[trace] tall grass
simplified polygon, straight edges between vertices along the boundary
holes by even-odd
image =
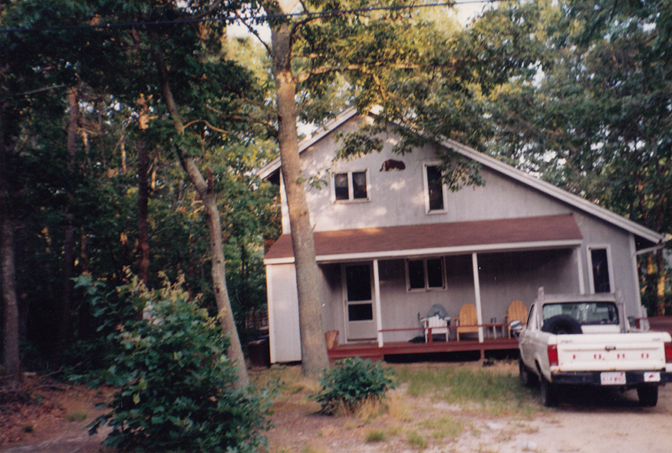
[[[463,410],[483,410],[493,415],[513,415],[530,416],[539,411],[539,406],[534,401],[529,390],[519,384],[517,375],[513,374],[510,369],[478,369],[471,367],[450,366],[446,367],[431,367],[421,368],[405,366],[397,370],[397,377],[399,381],[407,384],[407,393],[413,397],[431,395],[451,404],[459,405]]]

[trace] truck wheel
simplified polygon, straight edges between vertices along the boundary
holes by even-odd
[[[658,386],[652,385],[641,385],[637,387],[637,392],[640,404],[643,407],[654,407],[657,405],[658,395]]]
[[[558,402],[557,387],[556,385],[549,382],[542,374],[540,377],[540,383],[542,404],[546,407],[552,407],[557,406]]]
[[[536,384],[537,378],[536,374],[531,371],[524,363],[522,359],[519,359],[519,378],[522,385],[526,387],[531,387]]]
[[[556,315],[545,321],[541,330],[544,332],[551,333],[556,335],[567,334],[582,334],[581,324],[569,315]]]

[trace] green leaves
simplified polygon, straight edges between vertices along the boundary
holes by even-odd
[[[371,399],[382,399],[388,390],[395,387],[393,376],[394,372],[392,368],[384,368],[381,362],[372,363],[369,359],[364,360],[358,357],[353,358],[347,358],[339,361],[331,368],[324,371],[324,376],[318,380],[322,386],[321,391],[311,396],[321,403],[321,413],[332,415],[340,409],[347,411],[352,411],[365,401]]]
[[[266,405],[263,397],[254,393],[253,389],[234,390],[235,371],[224,353],[228,343],[215,319],[209,316],[178,284],[172,286],[168,281],[160,290],[149,290],[136,281],[120,288],[119,293],[131,299],[146,301],[136,312],[144,314],[144,319],[128,321],[107,339],[120,345],[114,366],[109,371],[109,383],[119,387],[113,399],[111,412],[95,420],[89,428],[93,434],[105,423],[113,428],[105,442],[109,446],[140,451],[184,450],[189,451],[255,451],[265,445],[265,438],[259,433],[267,428]]]

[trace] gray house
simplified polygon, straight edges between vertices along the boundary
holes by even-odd
[[[319,176],[327,180],[327,187],[307,190],[319,269],[325,331],[338,331],[339,350],[367,345],[376,349],[405,344],[423,334],[422,318],[438,305],[451,320],[444,344],[457,348],[455,338],[456,320],[463,305],[472,304],[476,309],[478,325],[469,341],[480,345],[497,335],[511,302],[518,299],[528,308],[542,286],[549,293],[588,293],[621,291],[629,317],[645,317],[640,298],[636,256],[662,247],[664,236],[459,143],[447,141],[441,145],[480,163],[485,185],[450,192],[442,183],[435,151],[430,145],[400,157],[390,152],[397,139],[391,134],[381,134],[385,150],[348,161],[332,162],[338,146],[332,133],[355,131],[362,122],[372,121],[372,116],[360,116],[352,109],[340,115],[321,132],[300,144],[302,168],[306,178]],[[279,172],[280,162],[276,160],[260,171],[260,176],[278,181],[283,195],[283,234],[265,255],[267,279],[271,362],[299,361],[301,357],[297,292],[286,202]],[[503,328],[498,337],[509,337]]]

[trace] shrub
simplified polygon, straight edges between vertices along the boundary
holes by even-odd
[[[333,415],[340,407],[346,411],[352,412],[365,401],[383,398],[386,392],[395,386],[393,375],[394,371],[390,368],[384,368],[380,362],[375,363],[357,358],[348,358],[338,361],[333,368],[325,370],[323,377],[319,379],[321,390],[312,396],[321,403],[321,413]]]
[[[138,317],[123,324],[108,339],[119,344],[119,352],[114,365],[108,371],[108,382],[118,387],[111,404],[112,411],[96,419],[90,426],[90,434],[106,423],[113,428],[104,443],[109,446],[140,451],[254,451],[265,446],[265,439],[259,431],[267,428],[266,407],[262,398],[246,390],[237,390],[232,387],[236,378],[234,367],[224,354],[228,341],[213,318],[189,299],[188,294],[177,285],[171,286],[167,283],[163,289],[155,291],[148,290],[134,279],[132,283],[120,288],[120,293],[135,306],[144,306],[144,319],[138,319],[143,311],[138,311]]]

